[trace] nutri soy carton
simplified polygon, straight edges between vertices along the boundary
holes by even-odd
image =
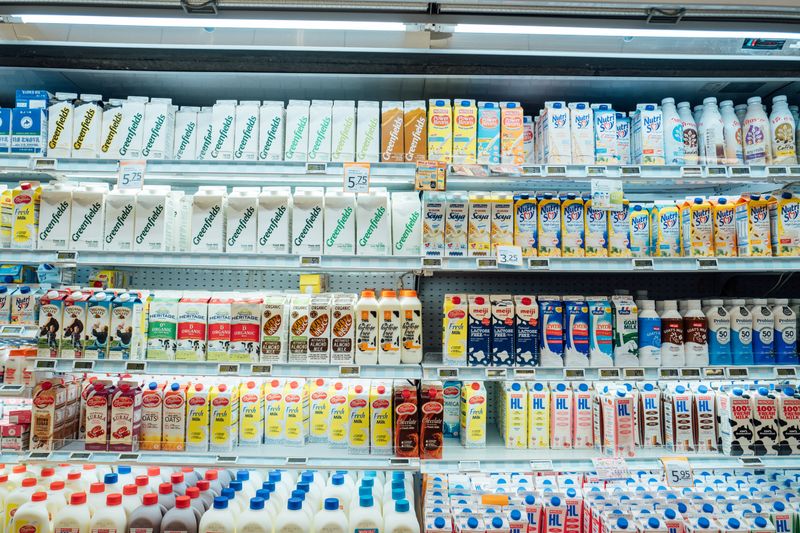
[[[538,215],[537,220],[538,224],[537,228],[538,238],[538,256],[543,257],[557,257],[561,256],[562,228],[560,199],[552,193],[542,193],[537,196]]]
[[[492,308],[489,295],[478,295],[470,294],[468,298],[468,323],[467,346],[467,358],[466,362],[468,366],[489,366],[491,359],[491,348]]]
[[[623,112],[616,112],[616,119],[617,145],[617,158],[620,165],[629,165],[633,162],[631,150],[631,119]]]
[[[638,104],[632,118],[632,136],[631,143],[633,164],[648,165],[665,165],[664,144],[664,132],[662,111],[657,104]]]
[[[595,162],[598,164],[618,164],[617,138],[616,113],[612,108],[611,104],[592,104],[592,108],[594,112],[595,155]]]
[[[515,354],[514,361],[517,366],[538,366],[540,358],[540,344],[539,307],[534,296],[514,295],[514,306]]]
[[[585,222],[584,248],[586,257],[608,257],[608,211],[601,209],[595,209],[593,200],[588,196],[584,198],[585,212],[584,218]]]
[[[572,160],[571,140],[570,111],[565,101],[545,102],[544,112],[540,121],[542,128],[541,142],[543,151],[543,164],[570,164]]]
[[[563,331],[564,327],[563,304],[558,296],[539,296],[538,300],[539,308],[540,338],[540,364],[544,367],[564,367],[563,359],[564,351]]]
[[[782,191],[779,195],[770,197],[769,208],[771,227],[771,243],[773,256],[800,256],[800,198],[789,191]]]
[[[681,216],[680,209],[675,203],[671,203],[656,202],[651,211],[652,244],[654,257],[680,257],[682,254],[683,244],[683,236],[681,228]]]
[[[561,210],[561,255],[565,257],[583,257],[585,254],[585,207],[583,198],[579,194],[573,193],[568,193],[560,196]]]
[[[744,195],[736,202],[735,215],[737,235],[738,255],[743,257],[758,256],[772,256],[769,208],[769,201],[756,194],[751,195]]]
[[[521,247],[522,253],[524,257],[534,257],[538,255],[537,208],[537,202],[534,193],[518,193],[514,195],[514,244]]]
[[[594,164],[595,160],[594,147],[594,113],[588,102],[580,102],[578,103],[569,103],[570,115],[570,127],[572,160],[572,164]]]
[[[511,295],[494,295],[490,296],[491,304],[491,366],[513,366],[515,352],[514,343],[515,339],[514,326],[515,319],[514,308],[514,301]]]

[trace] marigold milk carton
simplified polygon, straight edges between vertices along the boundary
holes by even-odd
[[[769,199],[756,194],[748,195],[744,195],[737,201],[735,210],[737,235],[738,255],[743,257],[758,256],[772,256],[769,208]]]
[[[543,193],[537,196],[537,200],[538,214],[537,218],[538,248],[538,255],[541,257],[561,257],[562,228],[561,217],[561,207],[559,198],[551,193]]]
[[[210,428],[210,415],[209,388],[202,383],[195,383],[187,388],[187,398],[186,400],[187,410],[186,451],[204,452],[208,451]]]
[[[592,104],[591,106],[594,112],[595,155],[595,162],[598,164],[618,164],[616,113],[612,108],[611,104]]]
[[[680,207],[673,203],[656,202],[651,211],[653,247],[653,255],[657,257],[681,257],[683,250],[681,224],[681,212]]]
[[[267,406],[265,395],[265,386],[254,381],[241,382],[239,393],[239,445],[263,445],[265,433],[265,410]],[[280,394],[282,399],[283,382],[279,386]],[[281,424],[282,422],[282,409],[281,411]],[[278,404],[283,405],[281,400]],[[277,380],[273,379],[273,383]]]
[[[450,100],[438,99],[430,99],[428,105],[428,160],[435,161],[442,161],[450,164],[453,160],[453,127],[452,110]]]
[[[585,253],[584,245],[585,241],[585,211],[584,200],[580,195],[569,193],[561,196],[560,200],[561,204],[561,255],[564,257],[583,257]]]
[[[605,367],[614,365],[613,334],[613,321],[611,303],[606,297],[587,297],[587,301],[589,322],[589,358],[591,367]]]
[[[282,101],[263,101],[259,111],[258,156],[258,160],[275,161],[283,160],[284,152],[284,132],[286,120],[286,112]]]
[[[482,448],[486,446],[486,428],[488,401],[487,394],[483,382],[473,381],[463,382],[461,400],[460,429],[460,440],[463,447],[468,448]]]
[[[522,165],[525,161],[525,156],[523,140],[524,136],[523,118],[524,112],[519,102],[500,102],[501,114],[501,164]]]
[[[223,384],[212,385],[208,395],[210,414],[209,451],[216,452],[231,452],[238,443],[239,415],[240,410],[239,403],[239,387]]]
[[[570,125],[571,147],[572,164],[579,164],[590,165],[595,163],[595,156],[594,147],[595,143],[594,132],[594,112],[588,102],[581,102],[577,103],[569,103],[568,106],[570,110]]]
[[[496,102],[478,102],[477,146],[477,164],[499,164],[501,160],[500,144],[501,130],[501,112],[499,106]]]
[[[285,437],[284,441],[288,446],[297,445],[304,446],[308,436],[309,412],[308,391],[305,379],[292,379],[287,381],[284,391],[284,400],[285,406],[284,419]]]
[[[179,384],[173,381],[164,391],[162,409],[163,414],[162,431],[162,438],[161,449],[165,451],[184,451],[186,444],[186,387]]]
[[[347,399],[348,389],[341,380],[335,380],[330,385],[328,390],[329,404],[329,420],[328,424],[329,430],[328,440],[330,445],[337,448],[347,447],[348,436],[349,405]]]
[[[800,198],[788,191],[782,191],[778,195],[770,197],[769,207],[771,228],[771,243],[773,256],[800,256]]]
[[[467,327],[468,321],[467,314],[468,310],[466,294],[447,294],[444,299],[443,320],[443,363],[451,365],[466,366],[467,362],[468,332]]]
[[[160,450],[162,445],[163,404],[164,390],[164,385],[153,381],[148,384],[142,391],[141,424],[140,433],[140,449],[145,450]]]
[[[542,163],[549,164],[570,164],[572,160],[571,140],[570,111],[565,101],[554,101],[545,103],[544,113],[539,121],[542,126],[542,140],[543,158]]]
[[[724,197],[720,197],[712,201],[712,211],[714,246],[714,255],[718,257],[734,257],[738,254],[735,218],[735,203]]]
[[[514,302],[515,316],[514,314],[515,349],[514,363],[518,366],[538,366],[540,358],[540,342],[539,307],[534,296],[514,295]]]
[[[523,257],[534,257],[538,255],[537,230],[538,230],[537,205],[536,199],[534,193],[516,193],[514,196],[514,244],[521,247],[522,251]]]
[[[696,257],[708,257],[714,255],[714,247],[712,205],[705,199],[698,197],[681,205],[681,223],[683,231],[683,251],[685,256]]]
[[[585,207],[585,257],[608,257],[608,211],[594,208],[592,198],[585,198]]]
[[[392,389],[390,382],[372,381],[369,394],[370,430],[370,454],[377,455],[391,455],[393,451],[392,416],[393,412]]]
[[[461,385],[461,381],[445,381],[443,384],[443,402],[444,407],[443,414],[443,432],[445,437],[458,437],[460,426],[460,405]]]
[[[610,211],[608,216],[609,222],[609,230],[608,234],[609,244],[609,248],[608,257],[631,257],[630,242],[630,230],[629,213],[630,207],[627,199],[623,201],[622,209],[617,211]]]
[[[491,295],[490,299],[491,305],[491,359],[490,366],[514,366],[515,349],[514,344],[515,339],[514,328],[515,319],[514,308],[514,299],[509,295]]]
[[[348,451],[352,454],[369,454],[370,450],[370,413],[369,390],[368,382],[358,380],[350,386],[348,390],[347,401],[349,409],[348,430]]]

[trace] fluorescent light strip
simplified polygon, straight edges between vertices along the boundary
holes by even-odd
[[[454,33],[530,35],[565,36],[623,37],[696,38],[712,39],[741,38],[770,39],[800,39],[800,33],[761,31],[724,31],[702,30],[620,28],[544,26],[469,24],[456,24]]]
[[[104,26],[133,26],[154,27],[260,29],[317,30],[362,31],[390,31],[401,32],[406,31],[406,24],[397,22],[317,20],[240,19],[185,17],[178,18],[162,17],[93,16],[75,15],[55,15],[21,14],[12,16],[19,18],[22,23],[33,24],[99,25]]]

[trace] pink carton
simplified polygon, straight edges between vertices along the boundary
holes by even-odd
[[[523,496],[523,501],[528,522],[528,528],[526,533],[539,533],[542,526],[542,508],[541,497],[537,498],[534,494],[527,494]]]
[[[573,444],[576,449],[589,449],[594,447],[594,433],[593,412],[594,390],[587,383],[580,383],[577,388],[573,391]]]
[[[566,515],[565,522],[565,532],[577,532],[581,531],[581,517],[584,503],[582,495],[578,493],[577,489],[573,488],[568,488],[565,492]]]
[[[667,448],[676,451],[686,451],[695,450],[693,397],[692,393],[682,385],[677,385],[665,392],[663,401],[665,425],[665,439]]]
[[[639,395],[640,405],[638,411],[640,441],[640,445],[646,448],[653,448],[663,445],[662,427],[661,392],[656,385],[649,383],[644,383],[639,385]]]
[[[544,508],[544,526],[541,533],[573,533],[565,528],[566,521],[567,508],[561,497],[556,496],[552,496],[549,500]]]
[[[694,390],[694,407],[695,433],[694,438],[698,451],[708,451],[717,449],[717,431],[715,405],[715,393],[707,386],[703,384],[699,384]]]
[[[108,450],[108,434],[110,423],[109,419],[110,411],[110,400],[113,393],[113,388],[110,383],[98,380],[89,387],[86,393],[85,406],[85,450]]]
[[[572,448],[573,439],[572,430],[572,390],[562,383],[558,383],[552,391],[551,396],[551,409],[550,424],[551,448],[556,448],[567,449]]]
[[[134,452],[139,450],[139,436],[141,425],[142,390],[134,383],[128,382],[121,382],[113,395],[111,401],[111,412],[108,450],[113,451]]]
[[[601,401],[602,409],[603,441],[603,447],[605,451],[614,455],[625,456],[633,456],[635,452],[634,400],[632,395],[623,388],[604,394]]]

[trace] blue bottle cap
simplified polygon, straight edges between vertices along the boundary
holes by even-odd
[[[344,485],[344,476],[341,474],[334,474],[332,477],[332,485],[338,486],[343,485]]]
[[[442,517],[436,517],[434,520],[434,525],[437,529],[441,529],[445,527],[446,523],[446,520]]]
[[[700,517],[697,523],[700,528],[706,529],[710,527],[710,522],[708,518],[704,517]]]
[[[324,509],[330,511],[335,511],[339,509],[339,500],[336,498],[328,498],[324,500]]]
[[[268,501],[269,500],[271,496],[271,492],[267,490],[263,489],[258,489],[256,492],[256,497],[260,498],[266,501]]]
[[[561,500],[559,497],[555,496],[553,496],[550,501],[551,506],[555,506],[553,507],[560,506],[561,504]]]
[[[658,528],[660,525],[660,521],[655,517],[650,517],[647,522],[649,527],[654,528]]]
[[[249,480],[249,472],[246,470],[238,470],[236,476],[236,480],[241,481],[241,482]]]
[[[235,497],[235,490],[229,487],[227,487],[221,490],[221,496],[226,498],[227,499],[234,499]]]
[[[470,529],[474,529],[478,527],[478,522],[477,518],[473,517],[469,517],[467,521],[467,525]]]
[[[502,518],[498,517],[493,517],[491,523],[492,527],[498,529],[503,525],[503,521]]]
[[[118,474],[130,474],[131,472],[131,467],[129,466],[118,466],[117,469]]]
[[[301,510],[302,508],[302,500],[295,498],[290,498],[288,501],[287,506],[288,510]]]
[[[727,522],[728,526],[732,529],[738,529],[740,526],[740,521],[735,518],[729,518]]]
[[[227,509],[228,505],[228,500],[225,496],[219,496],[214,498],[214,501],[213,505],[214,509]]]
[[[511,519],[516,521],[521,519],[521,512],[517,509],[513,509],[510,513],[510,515]]]
[[[253,510],[260,510],[264,509],[264,505],[265,503],[264,499],[257,497],[255,497],[250,499],[250,509]]]
[[[617,524],[618,528],[623,529],[627,529],[628,525],[629,524],[627,519],[623,517],[619,517],[617,520]]]
[[[109,484],[116,484],[118,481],[118,475],[115,473],[109,473],[104,475],[104,484],[108,485]]]
[[[372,497],[370,496],[362,496],[359,501],[360,506],[363,507],[371,507],[374,505],[374,501]]]
[[[238,492],[242,490],[242,482],[237,480],[234,480],[230,482],[229,487],[233,489],[234,491]]]

